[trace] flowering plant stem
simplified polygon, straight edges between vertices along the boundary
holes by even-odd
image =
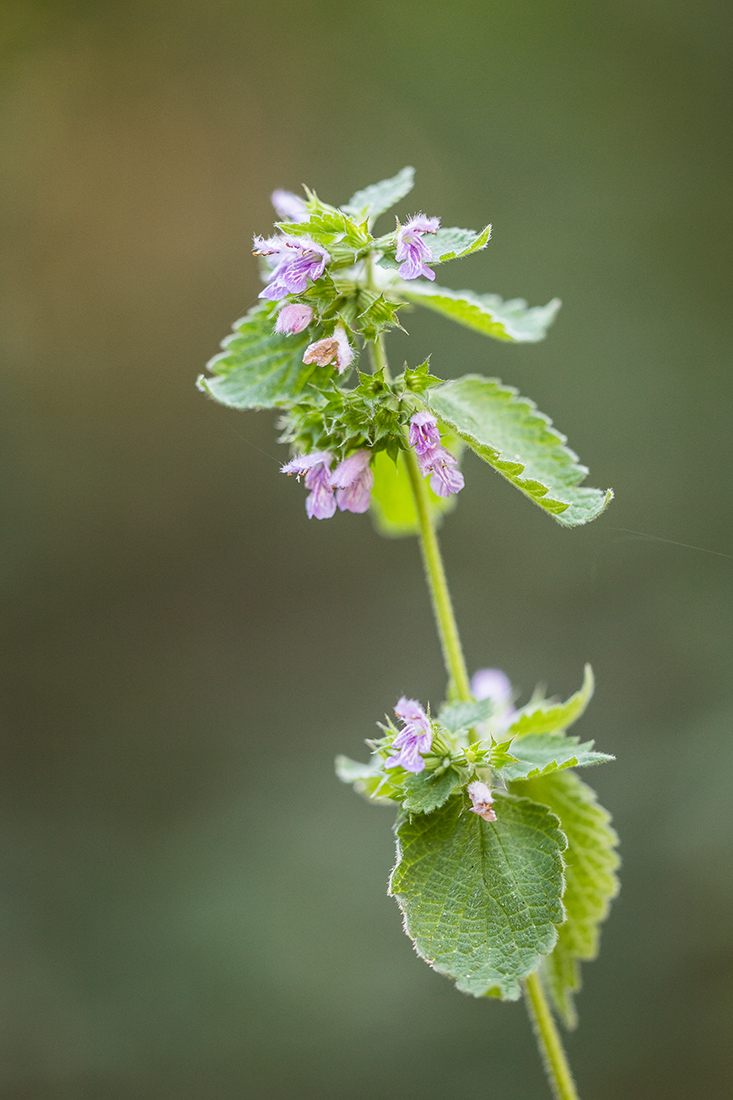
[[[536,971],[525,980],[525,998],[540,1052],[549,1082],[556,1100],[579,1100],[578,1095],[564,1048],[557,1028],[543,991],[539,976]]]
[[[485,249],[492,232],[441,226],[439,217],[417,213],[383,236],[373,236],[374,222],[409,194],[415,172],[408,166],[393,177],[357,191],[343,207],[333,207],[306,188],[306,198],[279,190],[271,198],[279,218],[273,236],[254,238],[266,286],[197,383],[204,393],[232,409],[280,409],[281,442],[292,445],[291,458],[280,470],[305,481],[307,516],[322,521],[342,512],[369,513],[380,535],[418,538],[448,679],[447,699],[432,708],[402,694],[393,711],[401,726],[379,724],[383,736],[368,740],[372,758],[366,764],[338,756],[336,774],[370,802],[397,807],[397,859],[388,884],[418,954],[467,995],[513,1001],[524,995],[554,1100],[579,1100],[551,1010],[570,1029],[578,1022],[572,1000],[580,985],[579,963],[597,955],[599,928],[618,889],[616,838],[607,812],[574,770],[614,759],[566,733],[592,699],[594,678],[587,664],[582,687],[563,703],[538,690],[517,710],[511,682],[502,669],[479,669],[470,681],[435,529],[438,517],[452,509],[466,482],[459,463],[466,447],[563,527],[582,526],[602,513],[614,493],[580,485],[588,472],[549,419],[515,389],[477,373],[445,381],[433,374],[429,358],[391,378],[383,335],[400,324],[396,313],[414,303],[486,336],[517,344],[542,340],[560,305],[556,298],[543,307],[437,286],[434,266]],[[372,375],[356,365],[369,348]]]
[[[468,703],[472,699],[469,678],[435,527],[428,508],[427,485],[420,472],[417,460],[411,449],[406,454],[407,469],[420,528],[420,542],[425,574],[430,594],[446,669],[459,699]],[[542,988],[538,974],[534,972],[525,981],[525,999],[540,1053],[552,1091],[557,1100],[579,1100],[565,1051]],[[386,366],[384,347],[380,346],[379,364]],[[472,740],[476,739],[475,731],[471,731]]]
[[[420,542],[426,578],[430,592],[446,669],[459,699],[468,703],[472,698],[468,674],[445,572],[436,531],[428,509],[427,485],[420,472],[417,460],[412,450],[407,450],[406,455],[407,469],[420,528]]]

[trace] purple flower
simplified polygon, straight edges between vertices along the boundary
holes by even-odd
[[[410,421],[409,438],[409,443],[414,449],[417,455],[423,455],[440,445],[440,434],[435,416],[425,411],[414,414]]]
[[[305,479],[305,487],[310,491],[305,503],[306,511],[309,518],[323,519],[332,517],[336,510],[336,503],[330,470],[333,457],[329,452],[313,452],[307,455],[300,455],[281,467],[281,472],[291,475],[295,474],[298,479],[303,475]]]
[[[489,699],[493,702],[495,710],[495,717],[502,728],[508,726],[515,712],[512,706],[512,686],[506,674],[501,669],[487,668],[478,670],[471,679],[471,692],[476,700]]]
[[[298,196],[288,191],[277,189],[271,194],[271,201],[274,208],[279,217],[297,222],[307,221],[309,217],[305,201]]]
[[[401,265],[398,273],[404,280],[411,280],[423,276],[432,281],[436,278],[434,271],[425,265],[433,259],[432,251],[422,239],[422,234],[436,234],[440,224],[440,219],[436,217],[429,217],[419,214],[411,218],[404,226],[398,224],[396,238],[397,244],[395,258]]]
[[[360,449],[341,462],[333,473],[332,484],[336,490],[336,498],[338,506],[341,511],[347,510],[353,513],[364,513],[369,509],[371,491],[374,481],[374,474],[370,467],[371,453],[368,449]]]
[[[430,475],[430,484],[433,491],[437,496],[447,498],[453,493],[458,493],[464,487],[465,481],[463,475],[457,468],[457,459],[445,447],[437,446],[417,455],[419,467],[423,477]]]
[[[478,815],[488,822],[493,822],[497,820],[496,814],[492,808],[493,802],[493,797],[490,788],[483,782],[476,780],[469,784],[467,790],[472,803],[470,811]]]
[[[254,254],[269,257],[277,257],[274,261],[268,284],[260,293],[259,297],[277,301],[291,294],[301,294],[306,290],[308,279],[315,281],[323,274],[326,264],[332,258],[327,251],[307,236],[297,237],[283,235],[266,238],[254,237]]]
[[[465,482],[463,476],[457,468],[457,459],[445,448],[440,445],[440,436],[436,418],[428,412],[420,412],[413,415],[410,422],[409,442],[415,451],[421,473],[424,478],[431,474],[430,486],[436,495],[447,498],[453,493],[458,493],[464,486]]]
[[[293,303],[283,307],[278,314],[274,331],[285,335],[301,333],[311,322],[314,314],[313,308],[305,304]]]
[[[349,341],[343,325],[338,324],[331,337],[327,337],[311,344],[307,347],[302,361],[307,364],[314,363],[322,367],[333,362],[339,374],[343,373],[354,360],[354,351]]]
[[[385,763],[385,769],[401,766],[407,771],[416,774],[424,770],[425,763],[420,754],[430,750],[432,743],[432,729],[430,721],[422,707],[416,700],[411,700],[402,696],[394,709],[396,715],[405,724],[393,739],[391,747],[399,750],[397,754],[389,758]]]

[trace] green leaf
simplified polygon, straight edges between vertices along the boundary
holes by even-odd
[[[403,809],[409,812],[428,814],[442,806],[448,799],[464,782],[463,778],[454,768],[449,768],[441,774],[425,770],[417,774],[409,774],[403,784],[404,798],[402,803]]]
[[[403,452],[399,452],[396,463],[383,450],[374,456],[372,467],[374,474],[374,486],[372,490],[370,512],[377,531],[385,537],[405,537],[419,534],[419,526]],[[455,507],[456,497],[440,498],[427,486],[430,511],[434,521],[439,523],[442,517]]]
[[[414,168],[407,166],[395,176],[357,191],[341,209],[360,223],[368,218],[370,227],[379,215],[388,210],[411,191],[414,183]]]
[[[571,767],[590,766],[610,761],[615,757],[603,753],[592,751],[594,742],[579,743],[579,737],[569,737],[559,732],[552,733],[534,733],[515,738],[511,747],[512,754],[518,762],[506,766],[503,771],[505,779],[510,780],[535,777]]]
[[[458,258],[463,258],[486,247],[491,235],[491,225],[487,225],[481,232],[454,227],[439,229],[436,234],[427,236],[425,242],[429,247],[433,256],[432,263],[441,263]]]
[[[216,375],[212,379],[201,375],[197,382],[198,388],[222,404],[239,409],[268,408],[288,406],[299,399],[310,382],[324,384],[333,373],[330,369],[302,363],[304,351],[311,339],[307,331],[292,337],[274,333],[276,306],[268,301],[258,304],[233,326],[235,331],[222,342],[224,351],[210,360],[206,367]]]
[[[457,733],[461,730],[468,729],[487,720],[493,712],[494,704],[489,698],[475,702],[462,702],[450,703],[441,709],[439,716],[439,721],[450,733]]]
[[[356,792],[362,795],[370,802],[384,804],[394,804],[400,797],[400,792],[384,776],[382,769],[383,761],[378,757],[373,759],[372,763],[364,764],[354,761],[343,755],[338,755],[335,760],[335,770],[338,777],[341,781],[352,786]]]
[[[541,733],[565,730],[584,713],[592,697],[594,690],[594,677],[590,664],[585,664],[584,679],[581,689],[575,693],[563,704],[544,700],[531,702],[517,711],[506,733],[519,737],[532,733]]]
[[[558,942],[551,954],[543,959],[540,970],[541,978],[566,1026],[573,1028],[577,1022],[572,995],[581,988],[580,961],[589,961],[597,957],[601,923],[609,913],[610,901],[618,894],[619,884],[615,872],[620,862],[615,849],[619,839],[610,825],[610,814],[598,804],[595,793],[572,772],[561,772],[540,778],[514,783],[512,789],[547,806],[559,817],[562,828],[568,839],[568,848],[564,855],[566,888],[563,898],[568,918],[559,930]]]
[[[613,492],[577,486],[589,471],[578,462],[577,455],[565,446],[566,437],[552,427],[552,420],[536,410],[534,402],[519,395],[516,389],[502,385],[499,380],[476,375],[467,375],[429,391],[428,399],[435,413],[481,457],[562,525],[573,526],[586,523],[600,515],[612,497]]]
[[[433,813],[400,820],[396,829],[398,860],[390,878],[390,893],[396,897],[404,916],[405,928],[419,954],[439,972],[455,979],[458,989],[476,996],[491,994],[515,1001],[521,994],[521,980],[537,968],[541,955],[553,950],[557,937],[556,926],[564,920],[562,852],[567,844],[554,815],[543,806],[528,799],[497,795],[494,806],[498,821],[489,824],[465,808],[463,797],[454,797]]]
[[[518,299],[506,302],[496,295],[479,295],[469,291],[457,291],[437,286],[422,279],[409,282],[395,281],[392,288],[401,296],[486,335],[505,340],[520,342],[536,342],[544,338],[561,305],[560,299],[553,299],[547,306],[527,308],[525,300]]]
[[[321,204],[319,209],[311,211],[309,219],[300,223],[288,222],[275,223],[286,234],[310,237],[318,243],[329,249],[338,244],[344,244],[353,250],[359,250],[368,243],[369,237],[354,221],[341,211]],[[339,259],[338,255],[332,254],[332,258]],[[348,261],[349,258],[347,254],[344,258]]]

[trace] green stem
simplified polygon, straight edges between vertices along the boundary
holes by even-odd
[[[560,1036],[545,997],[538,974],[534,972],[525,981],[525,999],[540,1053],[553,1094],[557,1100],[579,1100],[578,1095]]]
[[[405,453],[406,463],[420,528],[420,540],[424,567],[446,667],[459,699],[466,702],[472,700],[467,670],[437,537],[428,506],[427,487],[418,467],[417,460],[412,450],[408,449]]]
[[[428,490],[412,449],[406,449],[405,459],[420,529],[420,539],[423,562],[446,667],[459,699],[463,701],[471,701],[470,684],[437,536],[430,512]],[[537,972],[527,978],[525,984],[525,999],[540,1053],[555,1100],[579,1100],[562,1042],[547,1002]],[[381,337],[373,346],[373,356],[376,369],[388,367]],[[477,738],[474,730],[469,734],[472,741]]]
[[[374,372],[381,369],[384,373],[384,377],[387,382],[391,382],[391,378],[384,343],[384,337],[380,334],[375,341],[370,343],[370,353]]]

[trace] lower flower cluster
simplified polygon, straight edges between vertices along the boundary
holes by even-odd
[[[333,517],[336,510],[364,513],[368,510],[374,477],[371,467],[372,451],[366,447],[355,451],[331,470],[334,457],[330,451],[316,451],[298,455],[280,468],[282,473],[304,478],[305,487],[310,491],[304,506],[309,518],[324,519]],[[430,476],[430,485],[436,495],[446,498],[464,488],[464,477],[457,468],[457,459],[440,442],[440,434],[436,419],[429,411],[414,413],[409,424],[409,445],[413,448],[423,478]]]
[[[466,809],[488,822],[497,821],[491,784],[497,744],[492,734],[504,732],[512,717],[511,686],[503,671],[484,668],[472,680],[475,703],[445,704],[436,720],[417,700],[401,697],[394,708],[399,727],[389,720],[381,728],[385,736],[369,742],[373,755],[369,765],[359,765],[341,756],[336,764],[339,776],[373,801],[387,801],[400,804],[409,812],[432,812],[453,795],[463,791]],[[481,740],[469,732],[474,725],[480,732]]]

